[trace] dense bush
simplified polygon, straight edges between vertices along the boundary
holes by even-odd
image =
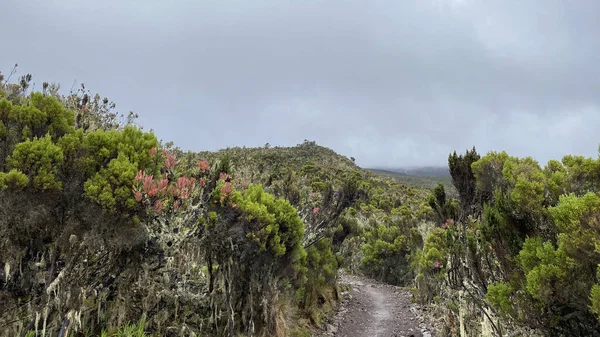
[[[591,336],[600,335],[600,324],[598,320],[599,294],[598,267],[600,263],[598,222],[600,211],[600,200],[597,179],[600,169],[600,160],[566,155],[561,162],[552,159],[544,168],[531,158],[515,158],[503,152],[492,152],[480,158],[474,149],[460,156],[455,153],[449,157],[450,170],[462,203],[460,215],[452,222],[428,233],[418,267],[419,273],[417,280],[422,300],[431,301],[442,292],[449,294],[467,294],[467,302],[475,303],[499,335],[503,329],[514,329],[518,326],[532,328],[549,335]],[[439,206],[441,199],[434,190],[430,204],[434,207]],[[431,265],[439,262],[440,273],[431,273]],[[490,317],[489,309],[503,319],[497,320]],[[447,314],[458,316],[459,312],[450,310]]]
[[[301,331],[321,322],[325,312],[333,309],[337,300],[337,271],[342,261],[339,251],[345,239],[359,233],[356,211],[350,215],[347,208],[370,201],[368,180],[375,179],[348,159],[308,141],[293,148],[231,149],[215,153],[191,153],[159,142],[153,134],[134,126],[132,113],[124,123],[113,110],[115,104],[85,90],[85,86],[66,96],[59,95],[57,85],[44,83],[42,92],[29,92],[30,77],[25,76],[18,85],[0,81],[0,206],[4,211],[0,223],[0,263],[6,267],[0,272],[0,301],[8,310],[0,314],[0,327],[10,335],[39,330],[115,334],[133,328],[125,324],[145,316],[144,329],[150,335],[189,334],[217,335],[230,334],[282,335],[287,330]],[[402,196],[396,195],[394,201],[377,200],[376,204],[389,210]]]

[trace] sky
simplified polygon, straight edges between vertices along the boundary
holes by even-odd
[[[200,151],[236,146],[293,146],[307,139],[351,157],[362,167],[393,167],[446,165],[448,154],[475,146],[480,153],[506,150],[510,155],[535,157],[542,164],[570,153],[597,158],[600,139],[600,19],[600,0],[513,0],[198,0],[108,0],[86,1],[64,0],[1,0],[0,4],[2,41],[0,55],[0,71],[6,75],[17,62],[19,76],[30,72],[36,81],[59,82],[67,92],[75,81],[116,102],[118,111],[139,113],[138,124],[185,150]]]

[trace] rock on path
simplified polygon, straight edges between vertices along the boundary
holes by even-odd
[[[398,287],[382,284],[372,280],[356,276],[342,274],[340,283],[351,286],[350,290],[342,293],[342,302],[338,312],[330,323],[326,325],[326,330],[315,335],[319,337],[333,336],[338,337],[431,337],[435,336],[432,327],[427,321],[427,313],[417,305],[410,302],[411,295],[409,291]]]

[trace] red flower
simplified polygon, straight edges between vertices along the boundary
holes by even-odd
[[[162,179],[157,182],[157,186],[158,192],[160,195],[164,195],[167,194],[168,190],[168,179]]]
[[[138,191],[138,192],[135,193],[135,198],[137,202],[140,202],[142,199],[142,193]]]
[[[179,177],[177,181],[176,186],[177,196],[183,199],[184,199],[188,198],[192,190],[195,179],[191,179],[186,177]]]
[[[231,183],[229,182],[227,182],[222,186],[221,191],[224,195],[228,195],[232,193]]]
[[[224,172],[220,173],[219,178],[219,180],[228,180],[226,179],[230,178],[230,175],[226,173],[222,173]]]
[[[145,192],[151,196],[155,194],[156,194],[157,190],[155,191],[156,187],[153,182],[153,176],[142,173],[139,179],[136,176],[136,180],[140,180],[141,180],[143,187],[144,192]]]
[[[157,186],[153,184],[150,188],[150,189],[146,191],[149,196],[154,196],[158,194],[158,190]]]
[[[168,152],[163,150],[163,153],[165,157],[165,166],[167,169],[171,169],[175,166],[176,162],[176,159],[174,155]]]
[[[314,207],[313,212],[314,215],[319,214],[320,209],[318,207]]]
[[[156,147],[152,147],[150,150],[150,156],[154,157],[154,155],[155,155],[157,151]]]
[[[156,200],[154,207],[154,209],[155,211],[160,213],[163,209],[164,204],[163,201],[159,200]]]
[[[208,161],[204,160],[200,161],[199,160],[198,164],[197,164],[200,169],[200,173],[201,172],[203,173],[208,171],[210,167]]]
[[[437,269],[441,268],[440,267],[440,262],[438,261],[437,260],[434,264],[434,268]]]
[[[220,200],[223,201],[224,201],[226,197],[230,195],[232,192],[231,182],[226,182],[221,188],[221,195]]]

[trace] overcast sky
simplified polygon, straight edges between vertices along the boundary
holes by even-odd
[[[136,111],[140,116],[139,122],[146,130],[154,129],[158,137],[188,150],[214,150],[230,146],[295,145],[307,138],[349,157],[353,155],[362,167],[391,167],[447,164],[447,154],[456,149],[461,152],[475,145],[481,154],[491,150],[506,150],[513,156],[532,156],[542,163],[569,153],[597,157],[600,126],[600,0],[387,0],[235,0],[94,0],[0,0],[0,70],[7,74],[15,63],[19,63],[19,74],[32,73],[36,82],[56,81],[68,90],[75,79],[117,103],[119,112]]]

